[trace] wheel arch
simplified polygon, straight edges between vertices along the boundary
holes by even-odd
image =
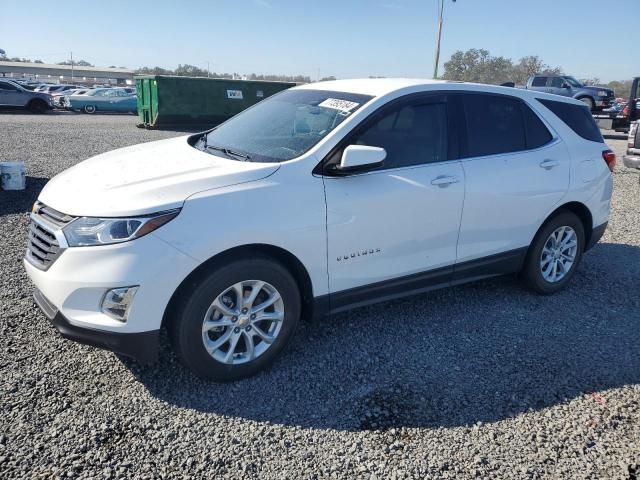
[[[48,106],[46,101],[43,99],[39,97],[35,97],[30,99],[29,100],[25,106],[25,108],[30,109],[35,104],[39,104],[44,105],[44,109],[46,110]]]
[[[568,211],[575,214],[581,221],[584,228],[585,238],[585,252],[590,244],[592,233],[593,235],[593,217],[591,212],[585,204],[577,201],[570,201],[558,207],[547,216],[536,232],[531,243],[533,243],[533,240],[548,221],[563,211]]]
[[[175,311],[186,288],[206,273],[225,263],[246,257],[252,254],[259,254],[269,257],[282,264],[292,275],[300,288],[302,309],[301,317],[304,321],[312,318],[314,314],[314,299],[311,278],[305,266],[294,254],[280,247],[268,244],[248,244],[228,249],[215,255],[202,263],[188,275],[183,280],[173,293],[165,309],[160,327],[166,327],[173,317]]]

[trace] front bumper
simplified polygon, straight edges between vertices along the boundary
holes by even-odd
[[[35,302],[63,337],[84,344],[108,350],[131,357],[142,363],[154,363],[158,358],[159,330],[134,333],[118,333],[79,327],[72,324],[36,287],[33,296]]]

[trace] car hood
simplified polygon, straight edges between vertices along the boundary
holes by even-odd
[[[613,94],[613,90],[612,90],[608,88],[593,86],[584,86],[580,89],[597,92],[598,91],[605,91],[611,94]]]
[[[274,173],[280,164],[237,161],[216,156],[193,148],[186,136],[123,148],[96,156],[78,164],[59,174],[48,182],[38,198],[41,202],[63,213],[74,216],[103,216],[108,217],[141,215],[180,207],[186,198],[198,192],[262,179]]]

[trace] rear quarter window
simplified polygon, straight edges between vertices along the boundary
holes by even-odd
[[[553,101],[544,99],[536,99],[542,104],[550,110],[577,134],[584,139],[600,143],[604,143],[604,139],[587,106],[575,105],[570,103]]]

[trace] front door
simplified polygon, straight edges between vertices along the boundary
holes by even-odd
[[[565,96],[572,96],[572,89],[570,87],[563,87],[563,85],[569,85],[562,77],[549,77],[547,82],[548,92],[553,94]]]
[[[341,305],[365,303],[372,299],[390,298],[449,282],[456,257],[456,247],[464,194],[464,177],[461,165],[449,147],[452,133],[449,124],[447,96],[420,97],[384,109],[357,129],[328,160],[328,165],[338,163],[344,148],[352,144],[382,147],[388,152],[383,166],[369,172],[343,176],[333,175],[330,168],[325,168],[324,178],[327,208],[328,269],[332,309],[337,310]]]
[[[22,95],[18,88],[10,83],[0,80],[0,105],[7,106],[22,106],[21,99]]]

